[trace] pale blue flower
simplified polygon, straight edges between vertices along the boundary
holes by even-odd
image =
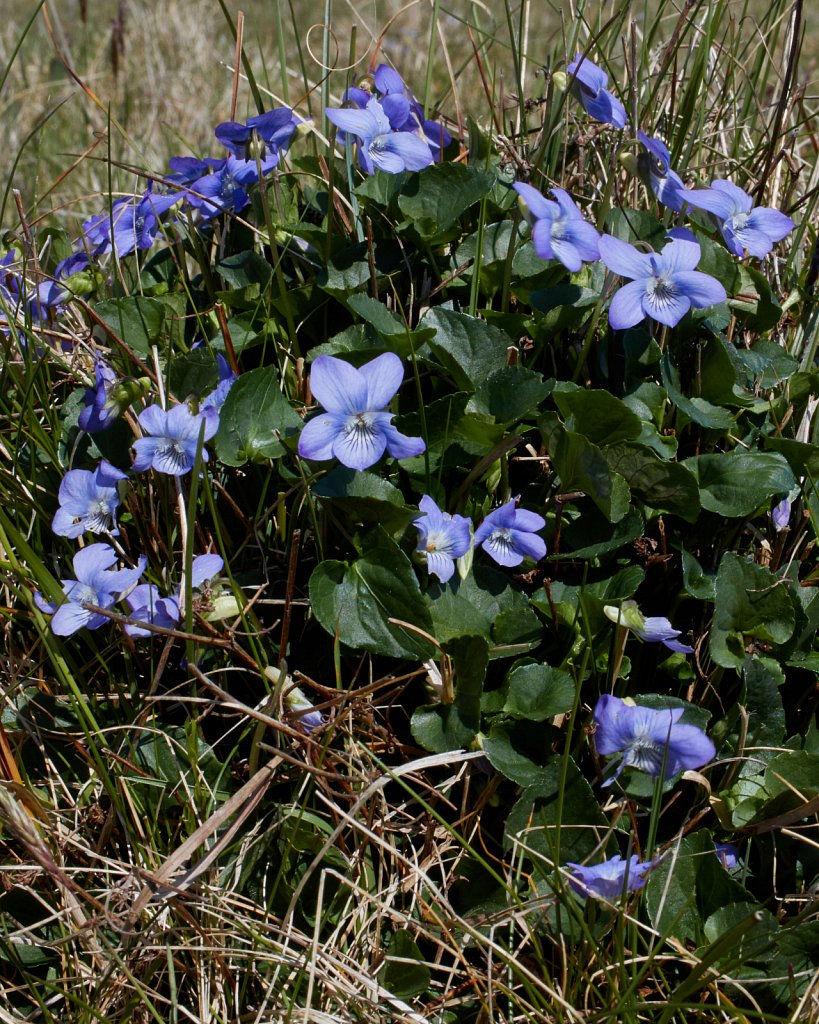
[[[725,180],[714,180],[708,189],[688,191],[686,198],[689,204],[712,214],[717,220],[721,234],[729,250],[741,259],[747,253],[761,260],[769,253],[775,244],[787,236],[795,226],[792,219],[777,209],[768,207],[753,207],[752,197],[732,182]]]
[[[557,259],[572,272],[578,271],[584,262],[593,262],[599,259],[599,235],[596,229],[586,221],[568,193],[558,187],[550,190],[556,201],[547,200],[537,189],[525,183],[514,183],[513,187],[524,202],[533,218],[532,241],[538,256],[544,259]]]
[[[635,767],[656,777],[661,775],[665,764],[664,778],[668,779],[685,770],[698,769],[713,759],[716,753],[714,745],[704,732],[695,726],[678,722],[684,709],[674,708],[658,710],[628,703],[607,693],[599,698],[594,710],[595,734],[595,746],[599,754],[605,756],[618,754],[616,773],[604,784],[609,786],[625,767]]]
[[[121,501],[118,486],[119,482],[126,479],[128,475],[103,460],[93,472],[82,469],[71,470],[67,472],[60,485],[58,496],[60,506],[53,517],[52,528],[57,535],[73,538],[79,537],[85,532],[119,534],[116,523],[116,511]]]
[[[690,654],[694,652],[692,647],[679,642],[676,638],[681,635],[681,631],[673,628],[668,618],[657,616],[644,616],[635,601],[627,600],[618,605],[606,605],[603,609],[605,615],[615,623],[629,628],[647,643],[661,643],[674,652]]]
[[[594,119],[621,129],[625,126],[627,118],[624,106],[612,93],[607,90],[608,78],[607,73],[593,63],[588,57],[584,58],[578,53],[573,61],[568,64],[567,72],[574,76],[574,90],[587,113]]]
[[[791,502],[787,496],[773,507],[771,514],[774,527],[777,533],[787,529],[789,524],[791,513]]]
[[[640,130],[637,136],[645,151],[637,157],[637,172],[658,201],[673,211],[680,212],[691,194],[691,190],[687,189],[679,175],[670,166],[670,151],[660,139],[650,137]]]
[[[472,524],[469,518],[443,512],[430,496],[423,496],[418,507],[425,514],[413,521],[419,533],[419,542],[416,550],[426,556],[427,569],[430,574],[435,575],[445,584],[452,576],[455,569],[455,560],[468,552],[472,543]]]
[[[701,256],[700,246],[689,232],[679,228],[660,253],[646,253],[611,235],[603,235],[599,243],[601,259],[610,271],[633,280],[616,291],[610,305],[609,322],[615,330],[633,327],[647,316],[667,326],[675,326],[692,307],[700,308],[715,305],[728,299],[725,289],[717,279],[695,270]]]
[[[393,458],[406,458],[421,454],[426,448],[423,439],[404,436],[392,424],[393,414],[385,410],[403,380],[403,364],[394,353],[385,353],[356,369],[343,360],[327,355],[318,356],[313,363],[310,379],[311,391],[326,411],[306,423],[299,437],[298,452],[301,457],[317,461],[336,458],[348,468],[363,470],[374,464],[387,451]]]
[[[34,599],[38,609],[53,616],[50,623],[53,634],[63,636],[71,635],[84,627],[93,630],[103,625],[107,620],[106,616],[83,607],[88,604],[107,609],[117,602],[138,580],[144,571],[147,561],[146,556],[140,556],[137,566],[131,569],[112,570],[111,566],[117,562],[119,556],[110,545],[103,543],[93,543],[79,550],[72,559],[76,579],[61,580],[67,602],[58,605],[47,601],[39,593],[35,593]]]
[[[433,163],[433,154],[427,141],[411,131],[395,131],[386,112],[379,101],[372,97],[364,109],[352,109],[326,108],[325,115],[336,127],[359,138],[358,151],[359,160],[366,173],[373,174],[376,168],[392,173],[398,173],[405,170],[419,170]]]
[[[176,628],[181,621],[182,611],[180,604],[180,587],[173,596],[162,597],[158,588],[153,584],[143,584],[134,588],[125,600],[129,608],[129,617],[137,621],[124,625],[125,632],[133,638],[144,638],[152,636],[152,631],[137,624],[144,623],[170,629]],[[218,574],[224,566],[223,558],[215,554],[204,554],[193,559],[191,569],[190,591],[197,591]]]
[[[524,509],[515,508],[515,498],[488,514],[475,533],[474,543],[481,546],[498,564],[508,567],[520,565],[526,556],[537,562],[546,555],[546,542],[535,532],[545,528],[545,520],[537,514]]]
[[[635,854],[625,861],[618,855],[597,865],[585,865],[569,862],[565,865],[573,870],[569,880],[572,887],[579,895],[610,901],[616,900],[626,893],[631,893],[640,889],[645,885],[647,873],[655,866],[656,861],[641,862]]]
[[[193,415],[186,404],[180,404],[167,411],[156,403],[144,410],[139,417],[139,423],[146,436],[135,441],[132,446],[136,454],[132,468],[138,472],[151,469],[174,476],[181,476],[191,471],[195,460],[200,433],[204,422],[204,443],[215,435],[219,425],[219,415],[215,409],[209,409],[198,415]],[[202,461],[208,461],[208,452],[202,447]]]

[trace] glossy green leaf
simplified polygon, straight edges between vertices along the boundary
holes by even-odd
[[[423,660],[435,655],[434,646],[416,632],[390,620],[399,620],[428,632],[432,630],[430,615],[411,564],[401,549],[383,532],[377,531],[363,555],[354,562],[327,560],[319,564],[310,578],[309,595],[313,613],[325,630],[333,636],[338,631],[339,641],[349,647],[387,656]]]
[[[241,374],[231,388],[220,412],[220,425],[214,440],[219,460],[228,466],[240,466],[249,461],[258,461],[278,457],[284,452],[278,437],[286,438],[295,436],[301,430],[302,420],[281,393],[278,372],[274,366],[267,366]]]
[[[718,664],[727,667],[741,668],[745,661],[747,648],[751,641],[777,645],[784,644],[793,634],[796,622],[794,600],[790,593],[791,581],[774,576],[768,569],[731,552],[726,552],[721,560],[716,579],[714,616],[710,636],[710,654]]]
[[[795,479],[786,459],[777,453],[753,451],[734,451],[696,456],[685,460],[682,465],[692,473],[698,484],[703,508],[729,518],[747,517],[774,498],[785,497],[795,486]]]

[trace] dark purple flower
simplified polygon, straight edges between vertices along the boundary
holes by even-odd
[[[56,512],[52,522],[52,529],[58,535],[73,538],[79,537],[85,532],[119,534],[116,523],[116,511],[121,501],[118,486],[121,481],[127,479],[127,475],[103,460],[93,472],[82,469],[71,470],[67,472],[60,485],[58,497],[60,506]]]
[[[739,866],[740,856],[739,848],[734,844],[714,841],[714,845],[716,854],[722,865],[728,872]]]
[[[135,441],[132,446],[136,454],[132,468],[138,473],[152,468],[159,472],[175,476],[180,476],[190,472],[194,465],[200,434],[204,422],[204,442],[210,440],[218,430],[219,416],[217,410],[211,409],[194,416],[186,404],[178,404],[166,412],[159,404],[154,404],[143,411],[138,419],[145,436]],[[208,461],[208,452],[202,447],[202,461]]]
[[[326,411],[306,422],[299,437],[298,450],[300,457],[318,461],[336,458],[348,468],[363,470],[377,462],[386,449],[393,458],[406,458],[421,454],[426,448],[423,439],[404,436],[392,424],[393,414],[386,409],[403,380],[403,364],[394,353],[384,353],[357,369],[343,360],[327,355],[318,356],[312,364],[310,383],[311,391]]]
[[[636,892],[645,885],[646,875],[655,865],[657,861],[640,862],[636,855],[632,855],[628,860],[624,860],[618,855],[597,865],[585,865],[569,862],[565,865],[573,870],[569,880],[572,887],[580,896],[613,901],[628,893]]]
[[[545,521],[541,516],[527,510],[516,508],[514,498],[487,515],[475,533],[474,540],[475,546],[480,545],[498,564],[509,567],[520,565],[526,556],[537,562],[546,555],[546,542],[535,533],[545,527]]]
[[[689,204],[712,214],[717,220],[721,234],[729,250],[741,259],[746,252],[761,260],[769,253],[775,244],[787,236],[795,226],[792,219],[777,209],[768,207],[753,207],[753,201],[750,195],[728,180],[714,180],[708,189],[687,191],[686,199]]]
[[[609,322],[614,329],[624,329],[634,326],[647,316],[667,326],[675,326],[692,307],[701,308],[724,302],[727,297],[724,286],[716,279],[694,269],[700,261],[701,250],[693,235],[679,228],[660,253],[646,253],[611,235],[603,235],[599,243],[600,257],[610,271],[633,280],[615,293],[609,308]]]
[[[180,184],[190,184],[207,175],[219,172],[225,165],[226,159],[207,158],[203,160],[192,157],[175,156],[169,159],[169,166],[172,173],[167,176],[168,180]]]
[[[714,745],[704,732],[696,726],[679,723],[683,708],[656,710],[642,706],[630,704],[612,695],[603,695],[598,699],[594,713],[596,750],[603,756],[618,754],[616,773],[604,784],[609,786],[625,767],[635,767],[654,776],[662,775],[665,763],[664,779],[668,779],[682,771],[700,768],[713,759],[716,753]]]
[[[83,548],[74,555],[73,562],[76,580],[61,580],[67,602],[58,605],[45,601],[40,593],[35,593],[34,600],[40,610],[53,616],[50,623],[53,634],[63,636],[71,635],[84,627],[93,630],[99,628],[107,621],[105,616],[87,609],[82,605],[89,604],[106,609],[115,603],[136,583],[143,572],[147,563],[146,557],[141,555],[136,568],[112,570],[111,566],[118,562],[118,555],[110,545],[103,543],[93,543]]]
[[[435,575],[445,584],[452,576],[455,569],[455,560],[468,552],[472,544],[472,524],[470,518],[444,513],[429,496],[423,496],[419,504],[419,510],[425,514],[413,521],[419,533],[419,542],[416,550],[426,556],[427,569],[430,574]]]
[[[579,52],[573,61],[568,64],[567,69],[568,73],[574,76],[574,90],[587,113],[596,120],[622,129],[626,123],[626,112],[624,106],[612,93],[607,90],[608,80],[607,74],[587,57],[583,58]]]
[[[532,240],[536,253],[543,259],[557,259],[572,272],[578,271],[584,262],[593,262],[599,259],[599,235],[596,229],[586,221],[568,193],[559,188],[550,189],[556,201],[547,200],[533,186],[523,183],[516,183],[512,186],[526,205],[534,220],[532,231]]]

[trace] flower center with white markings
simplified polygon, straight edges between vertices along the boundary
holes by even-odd
[[[108,503],[105,499],[101,499],[92,504],[86,517],[85,525],[88,530],[95,533],[108,532],[113,528],[114,522],[112,511]]]
[[[188,471],[190,463],[188,454],[183,444],[179,440],[173,439],[166,439],[165,443],[157,447],[155,458],[169,464],[176,470]]]

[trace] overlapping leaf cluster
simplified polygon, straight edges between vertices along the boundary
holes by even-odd
[[[170,672],[179,686],[241,664],[242,686],[303,758],[346,748],[338,707],[365,659],[369,678],[413,679],[383,723],[398,762],[416,752],[482,751],[474,783],[500,827],[485,826],[489,858],[469,855],[460,869],[480,877],[473,913],[509,899],[487,863],[525,865],[516,899],[546,896],[534,928],[555,945],[605,942],[628,898],[655,930],[645,943],[690,951],[734,982],[751,979],[773,1012],[804,994],[819,958],[818,922],[771,902],[773,892],[809,893],[819,877],[818,845],[801,839],[819,796],[819,735],[815,725],[817,471],[814,417],[819,384],[812,357],[790,346],[791,324],[809,320],[813,285],[806,255],[785,239],[799,217],[756,203],[718,167],[681,179],[663,142],[631,124],[601,69],[580,53],[548,92],[556,117],[574,90],[588,115],[610,125],[594,141],[608,162],[605,183],[584,179],[571,135],[560,138],[561,178],[544,167],[556,119],[513,159],[497,137],[429,120],[401,77],[382,64],[325,113],[342,137],[326,146],[318,128],[285,107],[217,127],[227,157],[180,157],[139,196],[122,197],[85,223],[75,243],[56,230],[42,251],[21,243],[2,259],[7,411],[31,388],[49,393],[35,433],[28,424],[9,435],[15,507],[0,508],[0,540],[9,557],[10,637],[41,655],[49,687],[99,688],[105,675],[127,679],[119,698],[96,709],[118,726]],[[16,729],[42,700],[34,680],[15,693],[6,728]],[[229,764],[228,733],[216,729],[206,744]],[[238,743],[241,758],[258,742],[249,726]],[[136,757],[143,740],[124,738],[121,756]],[[70,558],[77,579],[61,579]]]

